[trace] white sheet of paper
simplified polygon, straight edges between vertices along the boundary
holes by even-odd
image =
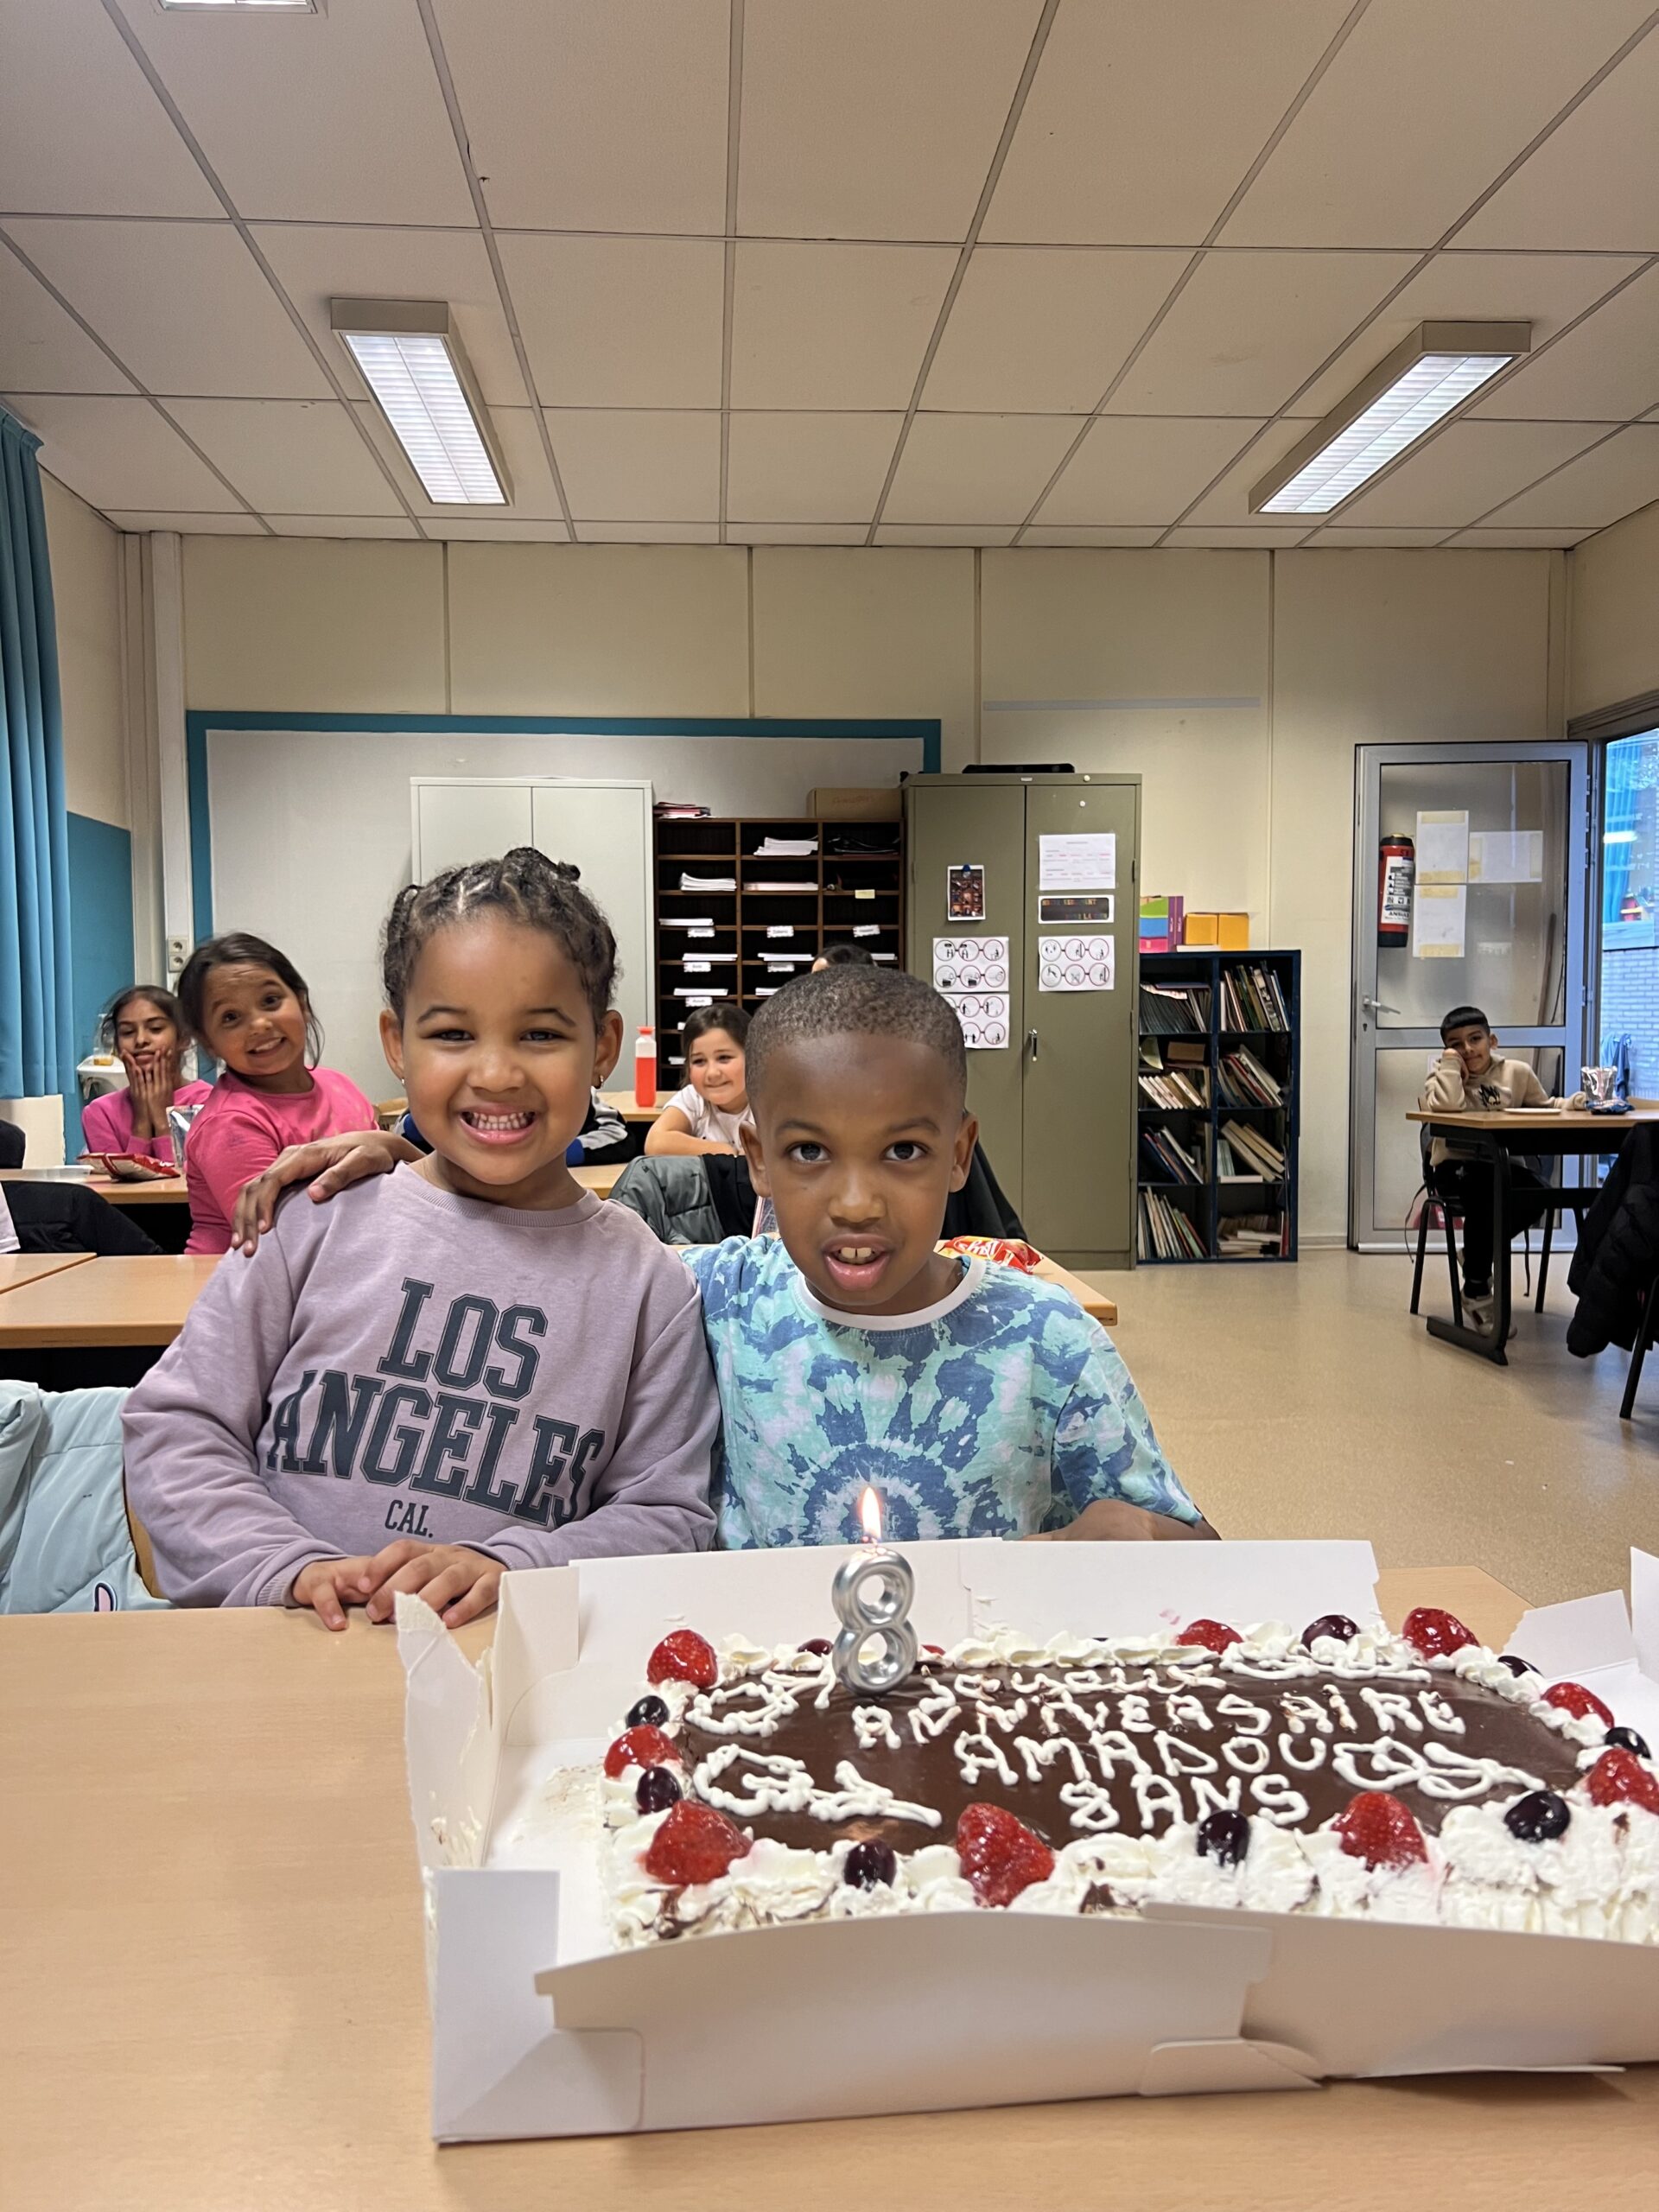
[[[1472,883],[1511,884],[1542,881],[1543,868],[1543,835],[1542,831],[1471,832],[1468,841],[1468,880]]]
[[[946,993],[985,991],[1006,992],[1009,983],[1008,943],[1006,937],[937,937],[933,940],[933,982],[936,988]]]
[[[1040,935],[1039,942],[1039,987],[1041,993],[1106,991],[1115,989],[1115,940],[1111,937],[1084,935]]]
[[[1413,923],[1413,955],[1420,958],[1461,958],[1465,954],[1467,887],[1463,884],[1424,883],[1420,880],[1414,890]]]
[[[875,936],[880,934],[880,924],[860,924],[854,926],[852,934],[855,938]]]
[[[1416,817],[1415,849],[1415,879],[1417,884],[1460,884],[1468,880],[1470,842],[1467,810],[1420,811]]]
[[[965,1046],[969,1051],[1008,1049],[1010,1043],[1009,998],[1005,995],[948,991],[944,994],[954,1007],[962,1024]]]
[[[1039,836],[1039,892],[1101,891],[1116,889],[1116,838],[1114,833],[1071,833]]]
[[[775,925],[767,926],[766,932],[767,939],[787,939],[794,935],[793,926],[786,925]]]

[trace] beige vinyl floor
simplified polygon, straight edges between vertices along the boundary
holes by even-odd
[[[1572,1307],[1564,1262],[1552,1269],[1545,1314],[1521,1304],[1522,1270],[1515,1268],[1517,1334],[1503,1369],[1427,1337],[1423,1318],[1408,1315],[1409,1262],[1319,1249],[1291,1264],[1153,1267],[1090,1277],[1118,1301],[1121,1319],[1112,1333],[1148,1405],[1165,1450],[1208,1517],[1228,1537],[1368,1536],[1382,1567],[1475,1565],[1537,1604],[1627,1585],[1630,1547],[1659,1551],[1659,1350],[1649,1354],[1632,1421],[1617,1419],[1628,1357],[1614,1349],[1589,1362],[1567,1354],[1564,1332]],[[1431,1250],[1422,1311],[1450,1313],[1444,1269]]]

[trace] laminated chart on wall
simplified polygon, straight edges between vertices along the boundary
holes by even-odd
[[[949,991],[943,992],[961,1021],[965,1045],[969,1050],[1007,1050],[1010,1042],[1010,1001],[1007,994]]]
[[[946,994],[963,992],[1007,992],[1009,984],[1008,942],[1007,937],[935,937],[933,940],[933,982],[936,988]]]
[[[1115,833],[1067,833],[1039,835],[1039,892],[1051,893],[1114,891],[1116,887],[1116,837]]]
[[[1426,883],[1418,880],[1414,897],[1412,952],[1417,958],[1462,958],[1465,949],[1467,887],[1464,884]]]
[[[1104,936],[1041,936],[1039,939],[1039,989],[1044,993],[1109,991],[1115,988],[1115,939]]]

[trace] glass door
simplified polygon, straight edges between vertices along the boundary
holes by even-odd
[[[1405,1249],[1408,1217],[1422,1178],[1421,1125],[1406,1121],[1440,1048],[1439,1022],[1454,1005],[1472,1004],[1484,1011],[1507,1055],[1529,1060],[1549,1090],[1577,1088],[1586,1023],[1586,906],[1589,845],[1587,747],[1564,743],[1358,747],[1353,918],[1350,1245],[1363,1252]],[[1382,903],[1382,871],[1389,861],[1410,865],[1409,896]]]

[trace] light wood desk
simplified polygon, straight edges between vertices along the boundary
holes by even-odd
[[[582,1165],[573,1166],[570,1171],[573,1178],[583,1189],[602,1198],[608,1198],[626,1163],[623,1160],[601,1164]]]
[[[1633,2209],[1649,2202],[1659,2120],[1659,2067],[1607,2076],[1442,2076],[1296,2094],[1109,2101],[834,2123],[435,2149],[427,2133],[429,2050],[420,1892],[403,1755],[403,1679],[392,1637],[357,1615],[334,1637],[307,1614],[254,1609],[229,1612],[0,1618],[0,1770],[8,1780],[0,1897],[0,2091],[8,2203],[159,2212],[303,2207],[309,2212],[541,2212],[555,2202],[591,2212],[728,2212],[733,2205],[839,2212],[868,2196],[917,2212],[1133,2205],[1140,2212],[1370,2212],[1382,2201],[1448,2202],[1478,2212],[1526,2202]],[[1472,1569],[1384,1574],[1382,1603],[1396,1624],[1414,1603],[1447,1605],[1484,1637],[1499,1642],[1521,1608],[1512,1593]],[[461,1633],[469,1650],[489,1640],[486,1622]]]
[[[0,1294],[9,1293],[90,1262],[91,1254],[0,1254]]]
[[[1044,1256],[1033,1273],[1036,1280],[1052,1283],[1066,1289],[1089,1316],[1108,1327],[1115,1325],[1119,1317],[1116,1301],[1092,1287],[1072,1272]]]
[[[0,1300],[0,1350],[166,1345],[176,1338],[195,1299],[219,1264],[219,1255],[161,1255],[94,1257],[9,1290]]]
[[[658,1117],[679,1086],[676,1085],[670,1089],[659,1090],[655,1103],[648,1108],[636,1104],[632,1090],[601,1093],[606,1103],[612,1108],[627,1122],[652,1122]]]
[[[188,1205],[187,1184],[182,1174],[131,1181],[103,1175],[87,1176],[70,1175],[59,1169],[22,1169],[0,1171],[0,1181],[55,1184],[87,1190],[112,1205],[124,1207],[163,1205]]]

